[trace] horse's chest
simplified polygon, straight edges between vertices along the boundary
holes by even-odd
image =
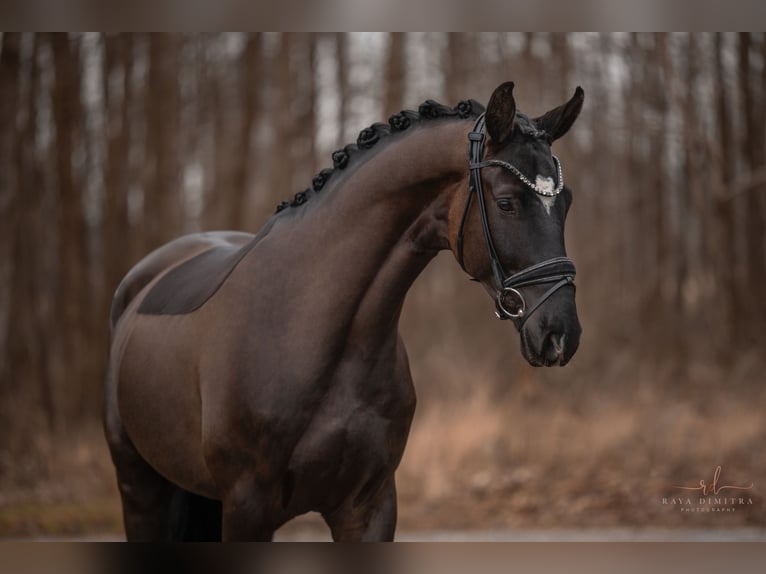
[[[412,404],[406,392],[401,395],[391,394],[382,401],[384,409],[379,405],[330,399],[324,407],[316,413],[294,450],[288,467],[288,480],[294,483],[296,492],[306,493],[306,499],[298,502],[312,509],[321,510],[331,509],[349,499],[360,499],[373,494],[376,487],[392,475],[403,453],[412,416]]]

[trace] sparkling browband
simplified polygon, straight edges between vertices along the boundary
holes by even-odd
[[[552,154],[552,157],[556,166],[558,183],[555,189],[551,191],[538,185],[527,178],[518,168],[507,162],[495,159],[488,160],[475,164],[470,165],[471,168],[478,168],[490,166],[499,166],[509,170],[513,173],[527,186],[540,195],[549,197],[553,197],[559,194],[563,189],[564,184],[562,167],[560,162],[556,156]]]

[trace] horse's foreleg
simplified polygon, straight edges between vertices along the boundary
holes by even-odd
[[[224,497],[223,506],[223,541],[271,541],[277,526],[270,518],[268,512],[268,499],[266,495],[255,488],[238,485]]]
[[[333,540],[337,542],[366,541],[393,541],[397,522],[397,504],[394,478],[391,477],[372,500],[356,508],[352,504],[342,507],[333,513],[323,516],[332,533]]]

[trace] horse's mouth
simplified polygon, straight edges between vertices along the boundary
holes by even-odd
[[[526,331],[522,329],[520,333],[521,349],[522,355],[532,367],[549,367],[558,366],[563,367],[568,363],[571,357],[563,353],[554,358],[545,357],[545,353],[534,351],[526,335]]]

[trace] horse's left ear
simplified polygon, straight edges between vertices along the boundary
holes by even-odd
[[[533,121],[538,128],[544,131],[549,135],[549,139],[551,143],[565,134],[571,127],[577,118],[582,108],[584,97],[584,91],[578,85],[573,96],[567,103],[552,110],[540,117],[534,119]]]

